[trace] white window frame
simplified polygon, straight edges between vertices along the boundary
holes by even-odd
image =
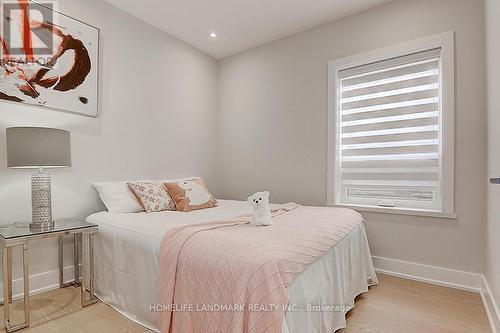
[[[328,63],[328,124],[327,189],[327,206],[345,206],[354,208],[358,210],[409,215],[437,217],[452,218],[456,217],[454,209],[454,168],[455,86],[454,32],[450,31],[387,47],[339,59],[333,60]],[[440,131],[441,147],[440,151],[441,171],[441,186],[442,210],[436,210],[412,209],[344,204],[340,202],[341,179],[340,172],[340,128],[340,96],[337,90],[339,82],[339,72],[346,69],[410,54],[434,49],[441,48],[441,98]]]

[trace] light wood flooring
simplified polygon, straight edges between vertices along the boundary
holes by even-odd
[[[348,315],[348,327],[338,333],[480,333],[491,333],[480,295],[453,289],[437,286],[381,275],[379,275],[380,285],[371,288],[369,293],[359,296],[356,302],[356,306]],[[31,327],[19,332],[40,333],[51,333],[55,332],[70,333],[92,332],[115,333],[133,332],[142,333],[150,331],[129,320],[105,304],[100,303],[81,309],[79,305],[79,296],[78,289],[70,287],[31,296]],[[14,302],[14,319],[21,320],[22,302]],[[3,323],[3,306],[0,310],[1,323]],[[5,332],[2,328],[0,332]]]
[[[486,313],[479,294],[438,286],[378,274],[380,285],[371,288],[367,294],[360,295],[356,300],[356,306],[348,313],[347,328],[339,331],[339,333],[484,333],[491,333]]]

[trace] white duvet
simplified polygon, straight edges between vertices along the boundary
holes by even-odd
[[[238,201],[219,200],[219,207],[189,212],[176,212],[113,214],[105,211],[88,216],[87,221],[98,224],[99,231],[95,244],[95,263],[96,293],[100,299],[131,319],[153,330],[158,331],[155,313],[150,311],[150,306],[158,302],[158,279],[160,242],[166,231],[177,226],[227,219],[240,215],[251,213],[251,209],[246,202]],[[288,311],[283,326],[283,333],[330,333],[345,326],[345,312],[354,305],[354,299],[357,295],[368,290],[368,284],[377,282],[364,227],[361,225],[313,264],[296,279],[288,289],[290,304],[298,305],[297,308],[309,308],[310,311]],[[326,309],[329,305],[328,311],[316,311]]]

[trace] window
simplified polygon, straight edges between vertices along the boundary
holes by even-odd
[[[453,142],[454,110],[453,33],[448,33],[353,57],[330,62],[329,79],[330,84],[329,149],[329,202],[338,205],[354,205],[362,207],[380,208],[386,210],[415,211],[453,214]]]

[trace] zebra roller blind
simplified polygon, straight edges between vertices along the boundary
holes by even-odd
[[[337,89],[339,117],[338,136],[340,143],[339,155],[340,169],[340,203],[393,207],[440,210],[441,206],[441,49],[438,48],[339,71]]]

